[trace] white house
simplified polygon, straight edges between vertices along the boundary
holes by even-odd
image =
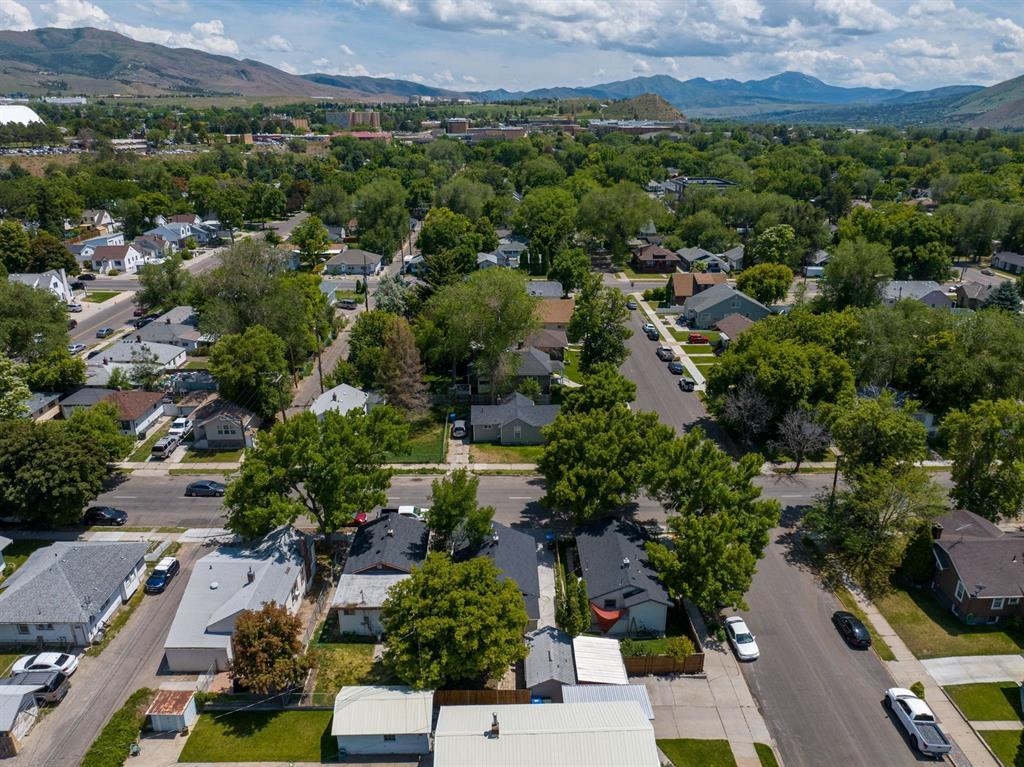
[[[369,276],[379,274],[383,265],[383,259],[381,255],[358,249],[348,249],[333,256],[325,262],[324,274]]]
[[[225,546],[205,556],[196,563],[164,644],[168,670],[177,673],[227,670],[232,657],[231,639],[237,618],[246,610],[258,610],[272,601],[282,606],[291,614],[296,613],[315,573],[315,559],[312,537],[284,525],[249,546]]]
[[[90,266],[93,271],[104,274],[115,271],[130,273],[136,273],[139,267],[145,263],[145,259],[141,251],[131,245],[102,245],[95,247],[88,260]]]
[[[343,415],[353,410],[357,410],[363,413],[368,412],[369,395],[365,392],[349,385],[344,383],[325,391],[312,402],[308,409],[321,419],[327,411],[333,411]]]
[[[414,755],[428,753],[433,713],[433,691],[416,691],[404,686],[348,686],[341,689],[335,699],[331,733],[337,738],[339,753],[344,756],[392,754]]]
[[[130,367],[143,363],[151,363],[165,370],[172,370],[184,366],[187,361],[187,354],[186,349],[179,346],[163,343],[144,341],[140,342],[133,336],[128,336],[108,347],[102,351],[102,359],[106,362]]]
[[[71,646],[87,646],[109,621],[120,606],[135,593],[146,572],[144,557],[150,546],[146,543],[61,541],[33,552],[21,567],[0,584],[0,645]]]
[[[18,282],[37,289],[47,290],[54,294],[62,303],[73,303],[74,295],[64,268],[40,273],[13,273],[8,275],[9,282]]]

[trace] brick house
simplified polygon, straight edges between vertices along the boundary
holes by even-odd
[[[715,285],[726,284],[726,275],[721,272],[714,273],[710,272],[686,272],[671,275],[666,286],[666,296],[669,304],[675,306],[682,306],[687,299]]]
[[[678,254],[659,245],[648,245],[640,248],[635,252],[633,260],[636,271],[640,273],[674,273],[681,264],[681,260]]]

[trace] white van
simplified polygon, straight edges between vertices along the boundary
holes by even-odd
[[[151,453],[151,458],[156,459],[163,460],[173,453],[180,443],[179,439],[175,436],[165,436],[157,441],[153,446]]]

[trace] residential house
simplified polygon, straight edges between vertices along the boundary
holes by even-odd
[[[149,237],[160,237],[168,243],[171,252],[175,253],[185,248],[186,243],[189,238],[193,236],[192,225],[185,223],[180,223],[170,222],[145,231],[143,234]]]
[[[96,246],[89,260],[89,265],[92,270],[101,274],[105,274],[115,271],[127,273],[136,273],[139,267],[145,263],[142,253],[133,246],[124,244]]]
[[[29,397],[24,401],[25,411],[24,417],[34,420],[40,420],[54,415],[57,411],[61,395],[58,393],[31,393]]]
[[[59,541],[33,552],[23,564],[0,584],[0,644],[10,646],[88,646],[109,622],[119,607],[135,593],[146,573],[145,556],[149,548],[148,543]]]
[[[526,290],[529,295],[540,298],[547,299],[561,299],[564,294],[563,287],[560,282],[552,280],[529,280],[526,284]]]
[[[544,626],[527,635],[527,643],[530,651],[524,662],[525,687],[530,690],[531,698],[547,700],[557,704],[563,702],[562,689],[564,685],[575,685],[577,681],[573,656],[572,639],[568,634],[552,626]]]
[[[725,317],[714,324],[713,328],[719,331],[722,335],[723,345],[727,345],[729,341],[735,340],[754,324],[749,318],[739,314],[730,314]]]
[[[406,256],[403,261],[402,273],[410,274],[416,276],[421,276],[425,274],[427,270],[427,265],[426,258],[421,254],[417,254],[412,256]]]
[[[949,309],[953,307],[953,301],[942,286],[937,282],[930,280],[894,280],[889,282],[884,286],[882,294],[882,301],[885,306],[894,306],[899,300],[916,300],[932,308],[943,309]]]
[[[34,693],[40,689],[38,685],[30,684],[0,685],[0,758],[8,758],[16,756],[19,752],[23,741],[39,716],[39,707]]]
[[[349,548],[344,570],[335,593],[332,610],[336,612],[339,633],[378,636],[384,632],[380,617],[383,604],[389,590],[396,583],[408,578],[412,568],[421,565],[427,554],[428,527],[421,520],[396,514],[386,514],[360,526]]]
[[[338,753],[345,756],[382,755],[427,755],[430,750],[430,737],[433,720],[433,692],[416,690],[403,686],[346,686],[339,691],[335,699],[331,733],[337,739]]]
[[[282,526],[256,542],[242,546],[224,546],[200,559],[192,572],[164,644],[167,669],[173,673],[197,673],[228,670],[232,657],[231,639],[238,617],[246,610],[258,610],[272,601],[295,616],[315,574],[316,561],[313,538],[289,526]]]
[[[643,528],[626,520],[604,519],[589,524],[576,530],[576,540],[582,577],[586,582],[593,620],[593,627],[605,635],[634,635],[638,633],[664,634],[668,609],[671,603],[668,593],[650,565],[644,548],[648,538]]]
[[[194,411],[193,417],[196,449],[215,450],[235,450],[253,447],[255,432],[259,425],[259,419],[251,410],[219,397]]]
[[[199,215],[192,213],[181,213],[165,217],[161,215],[157,215],[153,223],[159,226],[170,225],[177,224],[185,224],[191,226],[202,225],[202,219]]]
[[[730,314],[739,314],[754,321],[764,318],[770,314],[770,309],[754,299],[726,284],[719,284],[711,287],[689,298],[683,305],[683,315],[690,327],[709,328]]]
[[[541,328],[567,331],[570,322],[575,308],[575,300],[571,298],[545,299],[537,302],[535,306],[535,312]]]
[[[533,536],[498,523],[492,523],[490,536],[479,546],[472,546],[468,541],[453,553],[454,560],[464,561],[478,557],[487,557],[492,561],[500,572],[499,581],[511,580],[516,586],[523,598],[528,619],[527,630],[531,631],[537,628],[540,616],[539,607],[539,598],[540,592],[537,557],[538,542]]]
[[[125,242],[124,234],[118,232],[84,239],[68,244],[68,249],[82,268],[93,269],[93,257],[97,248],[107,246],[123,246]]]
[[[383,266],[383,256],[360,249],[347,249],[327,259],[323,273],[335,275],[352,275],[369,276],[379,274]]]
[[[123,433],[139,438],[144,437],[150,428],[163,414],[163,393],[132,390],[116,391],[106,396],[102,401],[112,403],[117,408],[120,427]]]
[[[983,308],[990,294],[998,284],[992,283],[985,283],[973,281],[961,282],[956,287],[956,306],[961,309],[977,310]]]
[[[1020,254],[1006,251],[1002,251],[992,256],[991,263],[992,267],[998,269],[1014,274],[1024,274],[1024,254]]]
[[[78,227],[92,231],[97,235],[106,235],[114,232],[116,225],[115,219],[108,211],[100,209],[87,209],[82,212],[78,222]]]
[[[36,289],[49,291],[63,303],[74,303],[74,295],[64,268],[38,273],[12,273],[8,275],[8,281],[12,283],[20,283]]]
[[[694,271],[695,264],[701,261],[706,261],[711,258],[714,254],[702,248],[697,247],[679,248],[675,253],[679,256],[682,268],[687,271]]]
[[[557,765],[561,767],[661,767],[653,727],[638,703],[633,701],[600,703],[566,703],[554,705],[474,705],[441,707],[434,734],[434,767],[520,767],[524,765]]]
[[[809,259],[807,266],[818,267],[823,267],[827,264],[831,257],[830,253],[822,249],[818,249]]]
[[[328,306],[334,308],[338,303],[337,293],[342,286],[335,282],[325,279],[320,282],[319,288],[321,293],[325,296]]]
[[[142,254],[143,258],[146,263],[150,263],[157,262],[167,257],[171,252],[170,243],[160,237],[139,236],[132,240],[131,245]]]
[[[128,336],[120,340],[103,350],[102,359],[106,362],[121,365],[129,368],[142,362],[151,363],[165,370],[173,370],[184,366],[187,361],[187,354],[185,349],[180,346],[167,343],[155,342],[142,338],[142,331],[150,326],[146,326],[138,331],[134,337]]]
[[[684,272],[671,275],[666,286],[666,296],[669,304],[675,306],[682,306],[687,299],[715,285],[726,284],[726,275],[720,272],[715,273],[707,272]]]
[[[6,563],[2,551],[14,541],[4,536],[0,536],[0,573],[4,572],[6,568]]]
[[[322,419],[326,412],[331,411],[344,415],[354,409],[366,414],[369,410],[370,394],[347,384],[341,384],[323,392],[310,404],[309,410]]]
[[[198,313],[190,306],[185,305],[175,307],[134,332],[134,336],[137,341],[152,344],[163,344],[178,347],[190,351],[196,351],[202,346],[213,342],[216,338],[202,332],[198,327]]]
[[[516,361],[515,378],[517,384],[527,378],[532,378],[537,382],[543,394],[547,394],[550,390],[553,379],[561,373],[564,367],[561,361],[551,359],[550,354],[528,346],[523,348],[515,350],[512,355]]]
[[[518,269],[528,249],[528,245],[523,241],[510,237],[500,237],[498,247],[494,252],[500,258],[503,265],[513,269]]]
[[[69,419],[77,409],[83,408],[87,409],[104,400],[110,395],[117,391],[113,389],[84,387],[60,400],[60,409],[62,418]]]
[[[745,248],[742,244],[718,254],[717,259],[725,266],[724,271],[731,272],[738,271],[743,269]]]
[[[661,274],[674,272],[681,264],[680,255],[659,245],[647,245],[639,248],[634,254],[633,261],[635,270],[639,273],[650,273]]]
[[[966,624],[993,624],[1024,616],[1022,597],[1024,593],[1024,534],[1006,533],[989,521],[968,511],[954,511],[937,519],[933,527],[933,552],[935,563],[931,586],[939,601]]]
[[[553,360],[562,361],[568,344],[566,331],[541,328],[529,336],[524,342],[524,346],[534,348],[546,354]]]
[[[559,405],[538,405],[522,394],[514,392],[497,405],[472,405],[470,417],[472,433],[472,441],[477,443],[490,442],[506,445],[539,445],[544,443],[543,428],[554,421],[559,411]]]

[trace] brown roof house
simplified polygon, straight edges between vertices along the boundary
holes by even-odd
[[[931,586],[939,601],[966,624],[995,624],[1010,618],[1024,615],[1021,598],[1024,593],[1024,535],[1005,533],[986,519],[967,511],[956,511],[939,518],[933,528],[933,552],[935,563]]]
[[[736,339],[750,327],[755,323],[751,319],[739,314],[730,314],[714,324],[714,329],[716,329],[726,337],[723,341]]]
[[[116,391],[106,396],[103,401],[113,403],[118,411],[121,429],[124,433],[137,437],[143,437],[152,425],[164,414],[162,392],[149,392],[136,390]]]
[[[535,308],[535,312],[542,328],[546,329],[566,331],[571,320],[575,306],[575,299],[543,299],[538,301]]]
[[[256,430],[259,424],[259,419],[252,411],[218,397],[195,411],[193,415],[196,448],[211,450],[234,450],[252,447]]]
[[[633,260],[636,271],[642,273],[673,273],[681,264],[681,259],[676,253],[659,245],[648,245],[640,248],[635,252]]]
[[[689,298],[715,285],[726,284],[726,275],[721,272],[688,272],[672,274],[669,279],[666,288],[669,305],[681,305]]]
[[[567,334],[562,330],[541,328],[529,336],[524,343],[524,347],[532,347],[548,354],[552,360],[563,360],[565,350],[568,345]]]

